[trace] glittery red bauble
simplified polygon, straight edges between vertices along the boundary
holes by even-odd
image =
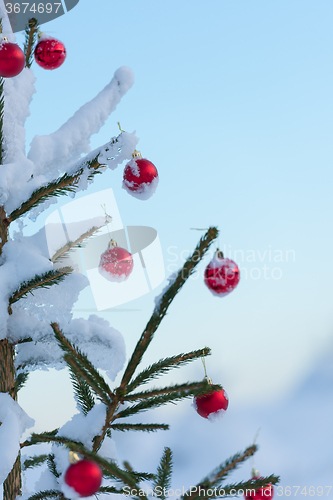
[[[225,296],[235,289],[239,282],[240,278],[240,274],[239,269],[235,262],[227,258],[223,258],[223,254],[221,252],[217,251],[214,257],[205,269],[204,278],[205,283],[209,289],[214,295]]]
[[[0,76],[3,77],[9,78],[17,76],[23,69],[25,65],[25,56],[23,52],[20,47],[16,44],[9,42],[5,41],[0,44]]]
[[[245,499],[248,500],[261,500],[265,499],[269,500],[273,498],[274,492],[273,487],[271,484],[267,486],[259,489],[250,491],[252,489],[248,487],[247,492],[249,494],[244,494]],[[261,477],[257,476],[255,476],[251,479],[258,479]]]
[[[135,193],[144,193],[145,191],[149,191],[153,181],[158,182],[158,173],[156,168],[154,164],[148,160],[144,158],[134,158],[128,162],[125,167],[123,180],[126,188],[131,191]],[[150,195],[156,190],[154,189]]]
[[[72,488],[83,497],[87,497],[92,495],[96,493],[99,489],[102,481],[102,473],[100,467],[95,463],[89,460],[82,459],[76,463],[70,465],[66,472],[65,477],[65,483]]]
[[[123,281],[128,278],[132,271],[134,263],[133,262],[132,254],[125,249],[117,246],[110,246],[101,256],[99,267],[99,271],[101,275],[110,281],[115,281],[119,282]]]
[[[56,69],[62,65],[66,57],[66,51],[64,45],[59,41],[55,39],[51,38],[43,38],[37,43],[34,53],[35,59],[38,65],[45,69],[50,70]]]
[[[217,414],[224,413],[227,408],[228,408],[229,400],[226,392],[222,389],[214,392],[208,395],[198,396],[194,398],[194,405],[198,414],[205,418],[209,418],[209,415],[217,413]]]

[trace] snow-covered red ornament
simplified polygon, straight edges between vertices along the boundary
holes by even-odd
[[[123,188],[131,195],[142,200],[149,199],[154,193],[157,187],[159,178],[157,169],[153,163],[146,159],[141,157],[141,153],[135,150],[132,156],[133,158],[126,164],[123,177]]]
[[[66,51],[64,45],[59,40],[43,35],[42,36],[37,44],[34,52],[34,56],[36,61],[38,65],[47,70],[52,70],[60,67],[63,63],[66,57]]]
[[[102,480],[102,472],[99,466],[94,462],[89,460],[83,459],[71,464],[68,468],[65,474],[64,480],[66,484],[75,490],[79,495],[83,497],[87,497],[95,494],[99,490]]]
[[[21,73],[25,65],[25,56],[23,51],[17,44],[9,42],[5,39],[0,45],[0,77],[10,78],[14,77]]]
[[[213,294],[221,297],[227,295],[235,289],[240,280],[240,272],[238,267],[235,262],[228,258],[224,258],[223,253],[219,250],[217,250],[213,258],[205,269],[204,278],[205,284]]]
[[[269,500],[273,498],[274,492],[272,483],[262,488],[256,490],[250,489],[246,490],[250,493],[244,495],[245,499],[248,500],[261,500],[265,499]],[[253,470],[252,473],[252,480],[261,479],[257,470]]]
[[[222,416],[228,408],[229,400],[226,392],[223,388],[222,390],[218,390],[206,395],[194,397],[193,403],[196,410],[199,415],[205,418],[212,420]]]
[[[132,272],[134,264],[132,254],[122,247],[118,247],[116,242],[112,239],[109,244],[108,248],[101,256],[99,265],[98,269],[100,274],[105,278],[110,281],[115,282],[122,282],[126,280]]]

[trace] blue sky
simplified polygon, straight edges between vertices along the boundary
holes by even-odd
[[[45,71],[34,65],[37,93],[34,97],[27,126],[28,144],[34,135],[51,133],[107,84],[119,66],[126,65],[134,70],[135,84],[91,144],[93,149],[118,133],[117,121],[129,132],[135,130],[140,138],[139,149],[159,169],[160,183],[155,195],[145,203],[130,197],[121,187],[122,168],[99,177],[90,192],[112,187],[125,225],[147,225],[158,230],[168,275],[175,253],[180,266],[182,252],[193,250],[201,233],[189,229],[217,225],[221,232],[219,245],[237,253],[242,271],[240,286],[229,296],[222,299],[211,296],[200,278],[209,258],[199,267],[198,278],[187,284],[170,309],[145,360],[146,364],[160,357],[209,345],[214,350],[207,367],[213,380],[224,385],[234,406],[269,404],[292,393],[330,343],[333,322],[331,305],[333,274],[331,260],[332,236],[332,61],[332,2],[323,0],[318,3],[307,1],[209,0],[205,3],[187,0],[160,2],[143,0],[117,2],[80,0],[78,6],[64,16],[43,26],[43,31],[61,40],[67,48],[67,60],[59,70]],[[130,304],[139,311],[129,314],[103,313],[110,323],[123,333],[129,353],[150,316],[154,292]],[[199,379],[204,375],[199,362],[167,380]],[[41,383],[36,373],[22,395],[33,412],[32,386]],[[46,218],[42,217],[27,230],[37,230]],[[55,385],[59,373],[49,374]],[[282,255],[282,262],[273,261],[276,255]],[[255,254],[255,262],[245,259]]]

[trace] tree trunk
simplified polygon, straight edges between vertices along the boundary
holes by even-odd
[[[14,347],[5,339],[0,341],[0,392],[5,393],[9,393],[13,399],[17,400],[17,396],[15,388],[15,378],[14,355]],[[15,500],[16,497],[21,494],[21,467],[20,456],[19,454],[12,470],[3,484],[3,500]]]

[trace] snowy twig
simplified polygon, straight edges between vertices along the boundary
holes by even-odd
[[[56,252],[50,260],[54,263],[62,258],[71,250],[77,246],[78,246],[86,239],[92,236],[95,232],[99,230],[102,226],[97,227],[95,226],[89,230],[84,233],[78,238],[74,241],[75,242],[70,241],[67,243]]]
[[[13,293],[9,300],[9,304],[11,305],[28,294],[29,293],[33,294],[33,290],[40,288],[47,288],[55,284],[59,284],[63,279],[74,270],[70,267],[66,267],[55,270],[52,270],[39,276],[37,275],[32,279],[21,284],[20,288]]]
[[[56,180],[49,183],[39,188],[33,192],[30,198],[8,216],[8,221],[11,222],[17,219],[21,216],[50,198],[65,195],[69,193],[75,193],[80,177],[84,172],[84,168],[83,165],[74,175],[65,174]],[[97,156],[93,160],[89,161],[86,160],[81,163],[91,169],[97,169],[102,166],[97,160]]]

